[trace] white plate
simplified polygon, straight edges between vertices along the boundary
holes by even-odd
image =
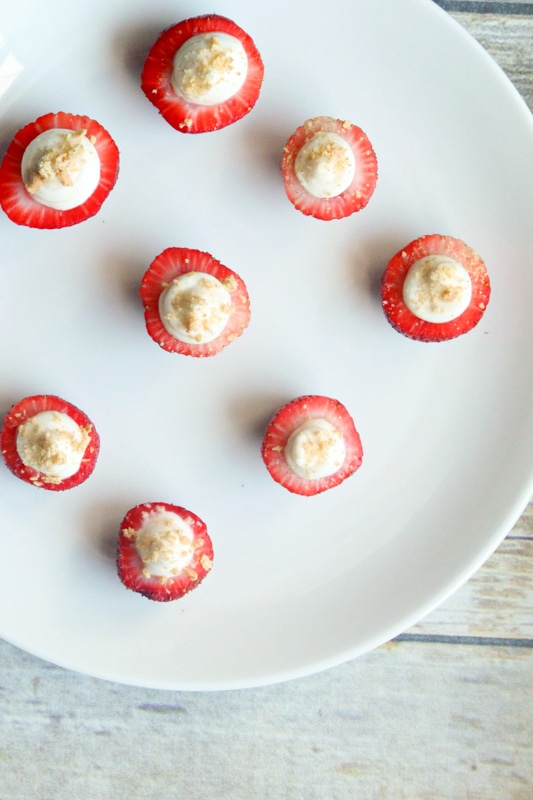
[[[57,393],[84,409],[99,427],[102,455],[90,481],[68,493],[50,493],[27,486],[0,466],[2,558],[0,562],[0,635],[18,646],[68,668],[125,683],[188,690],[247,687],[304,675],[348,660],[400,633],[440,603],[478,568],[505,536],[529,498],[533,482],[533,374],[530,364],[533,335],[533,225],[533,127],[530,114],[503,74],[472,39],[430,0],[341,0],[334,2],[213,0],[208,10],[230,16],[252,34],[265,60],[265,82],[258,105],[246,119],[216,134],[181,136],[159,117],[137,86],[141,62],[156,33],[178,20],[172,0],[94,0],[64,14],[61,0],[47,1],[47,28],[36,33],[27,20],[41,18],[37,0],[14,3],[3,25],[0,55],[2,152],[17,128],[45,112],[59,110],[91,115],[109,129],[121,149],[121,173],[116,187],[97,217],[71,229],[49,232],[19,228],[1,215],[1,409],[29,393]],[[136,288],[151,258],[170,245],[206,249],[245,278],[252,300],[252,323],[247,333],[216,358],[199,361],[162,352],[146,334]],[[486,317],[470,335],[439,346],[414,343],[391,330],[380,309],[378,286],[387,259],[412,238],[435,231],[462,238],[481,253],[492,277],[493,295]],[[369,207],[349,219],[327,223],[302,217],[285,198],[279,170],[280,150],[293,129],[308,117],[323,114],[349,119],[366,130],[378,154],[381,178]],[[336,396],[350,409],[362,437],[366,456],[359,472],[337,489],[312,499],[292,496],[271,480],[258,453],[266,421],[282,403],[305,392]],[[215,546],[215,567],[202,586],[179,603],[159,605],[124,589],[114,570],[117,528],[128,507],[152,499],[185,504],[207,521]],[[185,7],[187,17],[207,10],[194,0]]]

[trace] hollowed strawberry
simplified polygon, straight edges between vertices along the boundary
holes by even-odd
[[[281,163],[282,175],[287,195],[297,210],[308,216],[327,221],[346,217],[364,208],[368,203],[376,187],[378,168],[376,155],[366,134],[357,126],[349,122],[322,116],[308,120],[294,132],[285,145]]]
[[[87,117],[59,112],[46,114],[19,130],[10,144],[0,167],[0,204],[10,219],[17,224],[35,228],[46,229],[60,228],[77,224],[96,214],[114,186],[117,179],[119,167],[119,151],[109,133],[97,122]],[[96,150],[100,164],[96,187],[87,199],[74,207],[64,210],[46,205],[35,198],[25,185],[22,173],[23,157],[28,147],[39,136],[55,129],[76,132],[85,132],[85,136]]]
[[[274,480],[293,493],[309,496],[323,492],[338,485],[355,472],[362,463],[363,451],[361,441],[351,416],[345,407],[337,400],[322,396],[310,395],[296,398],[281,408],[269,423],[263,440],[261,453],[266,466]]]
[[[7,466],[15,476],[32,485],[52,491],[57,491],[70,489],[84,482],[94,470],[99,452],[99,436],[93,424],[84,412],[72,404],[56,396],[48,395],[37,395],[24,398],[14,405],[5,416],[0,438],[2,453]]]
[[[212,568],[213,562],[213,547],[205,524],[198,516],[182,507],[166,503],[144,503],[130,509],[121,524],[118,548],[117,567],[119,577],[126,587],[152,600],[164,602],[180,598],[198,586]]]
[[[264,68],[260,55],[251,37],[231,20],[214,13],[185,20],[163,31],[150,50],[142,71],[141,86],[146,96],[170,125],[182,133],[198,133],[214,131],[234,123],[249,113],[257,101],[263,80]],[[228,87],[224,93],[217,95],[214,85]],[[225,46],[229,44],[231,49],[228,56]],[[193,37],[207,37],[192,42]],[[194,50],[197,41],[201,46]]]
[[[145,311],[145,322],[148,333],[161,348],[168,351],[196,357],[205,357],[215,355],[242,334],[250,321],[250,305],[246,284],[237,274],[205,252],[193,249],[172,247],[163,251],[152,263],[142,279],[140,293]],[[187,281],[195,281],[189,286],[179,287],[184,275]],[[165,301],[171,291],[177,291],[173,301]],[[180,325],[179,333],[172,328],[173,320]]]
[[[489,277],[484,262],[476,252],[461,240],[448,236],[434,234],[421,237],[409,243],[391,258],[383,275],[381,290],[383,309],[388,320],[395,329],[409,338],[424,342],[438,342],[452,339],[468,332],[478,324],[486,310],[490,297],[491,290]],[[404,293],[405,281],[413,265],[427,263],[429,268],[433,262],[438,268],[442,256],[444,267],[451,261],[456,263],[462,267],[469,279],[471,288],[470,300],[465,294],[464,309],[454,318],[447,321],[429,321],[418,316],[406,304]],[[458,291],[458,286],[444,284],[438,281],[438,273],[433,272],[433,289],[430,297],[427,289],[420,290],[420,295],[426,295],[429,303],[438,302],[440,306],[454,300],[453,293]]]

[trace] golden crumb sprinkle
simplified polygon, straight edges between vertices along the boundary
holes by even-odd
[[[133,532],[135,549],[142,563],[142,569],[150,576],[163,582],[173,579],[191,565],[194,554],[192,534],[189,527],[183,519],[178,515],[165,510],[161,511],[154,510],[144,516],[142,526]]]
[[[139,549],[139,553],[144,564],[156,564],[162,560],[169,561],[174,559],[178,546],[182,544],[184,538],[187,542],[191,541],[186,537],[184,537],[183,532],[175,528],[169,523],[162,532],[160,531],[153,535],[144,535]]]
[[[350,161],[345,148],[334,141],[328,140],[320,140],[315,147],[310,148],[307,157],[310,162],[322,160],[328,162],[330,169],[334,174],[343,175],[346,170],[350,168]]]
[[[169,305],[162,318],[174,329],[184,333],[192,342],[201,343],[218,334],[225,326],[234,309],[233,305],[228,300],[227,289],[215,279],[201,276],[198,281],[192,285],[185,284],[182,289],[179,278],[175,280]],[[221,295],[221,288],[226,290]]]
[[[320,466],[327,463],[330,458],[331,452],[335,450],[339,441],[343,439],[342,433],[338,429],[333,429],[329,431],[320,430],[320,435],[306,437],[303,441],[301,445],[305,462],[314,466]],[[336,466],[340,466],[339,462]]]
[[[231,54],[225,51],[216,35],[206,37],[205,46],[184,58],[185,64],[180,75],[180,88],[186,96],[199,96],[208,92],[227,75],[234,69],[234,59]],[[190,67],[186,61],[191,61]]]
[[[222,284],[227,291],[231,293],[235,291],[237,287],[237,283],[234,275],[229,274],[222,282]]]
[[[73,186],[74,176],[79,170],[84,159],[85,151],[83,140],[86,135],[86,130],[81,129],[72,132],[62,133],[59,145],[43,152],[34,165],[25,184],[26,188],[30,194],[36,193],[43,184],[58,181],[64,186]],[[93,135],[90,140],[93,144],[96,140]]]
[[[61,482],[57,477],[58,468],[64,467],[75,457],[81,460],[90,442],[90,436],[86,428],[80,427],[74,429],[48,428],[41,425],[39,417],[35,415],[20,425],[17,436],[17,449],[22,462],[48,477],[48,482]]]
[[[455,303],[464,293],[464,284],[456,279],[455,265],[443,262],[436,265],[429,261],[421,267],[421,279],[413,300],[416,306],[427,304],[432,310],[436,310],[443,304]]]
[[[201,565],[202,566],[204,570],[208,571],[212,568],[213,564],[213,561],[205,554],[201,557],[200,561]]]

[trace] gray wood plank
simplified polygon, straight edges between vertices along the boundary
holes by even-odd
[[[439,636],[508,639],[515,639],[518,646],[528,640],[533,647],[533,539],[508,537],[480,570],[446,602],[418,624],[410,629],[409,633],[427,636]]]
[[[503,15],[520,14],[529,14],[533,12],[533,3],[528,0],[515,0],[511,2],[501,2],[501,0],[435,0],[433,1],[447,11],[469,11],[473,13],[494,13]]]
[[[517,16],[503,17],[498,15],[463,13],[452,13],[451,16],[470,32],[483,46],[505,72],[524,99],[533,112],[533,16]]]
[[[49,667],[41,670],[27,654],[0,646],[2,656],[0,738],[1,800],[133,800],[142,797],[158,800],[186,797],[192,800],[297,800],[404,800],[530,800],[533,796],[533,651],[504,648],[393,643],[352,662],[322,674],[276,686],[238,692],[185,694],[118,686]]]
[[[516,5],[529,6],[533,5],[530,0],[510,0],[507,2],[500,0],[485,0],[485,4],[490,6],[502,13],[507,13],[509,8]],[[465,5],[470,5],[474,7],[479,4],[479,0],[457,0],[459,2]],[[451,5],[456,0],[442,0],[444,2],[449,2]],[[441,0],[436,0],[440,4]]]
[[[526,538],[533,539],[533,502],[530,502],[527,507],[509,535],[509,538]]]

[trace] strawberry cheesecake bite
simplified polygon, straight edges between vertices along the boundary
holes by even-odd
[[[375,189],[378,172],[377,158],[368,137],[360,128],[349,122],[322,116],[308,120],[294,132],[285,145],[281,162],[282,175],[287,196],[294,206],[305,215],[327,221],[346,217],[364,208],[368,203]]]
[[[146,96],[170,125],[182,133],[198,133],[215,131],[236,122],[250,112],[257,101],[262,85],[264,70],[262,59],[251,37],[231,20],[214,13],[185,20],[163,31],[150,50],[142,70],[141,87]]]
[[[234,272],[205,252],[193,249],[172,247],[163,251],[152,263],[142,279],[140,293],[145,311],[145,322],[148,333],[157,344],[166,351],[197,357],[205,357],[215,355],[241,335],[250,322],[250,306],[248,292],[244,281]]]
[[[179,599],[198,586],[213,566],[213,547],[205,523],[196,515],[182,507],[166,503],[145,503],[130,509],[121,524],[118,548],[117,567],[119,578],[126,587],[152,600],[164,602]]]
[[[99,436],[94,426],[85,413],[72,404],[58,397],[49,395],[37,395],[24,398],[14,405],[5,417],[0,437],[1,449],[6,465],[16,477],[34,486],[54,491],[71,489],[85,481],[94,470],[99,452]]]
[[[296,398],[281,408],[269,423],[263,440],[261,452],[263,460],[273,479],[292,493],[308,496],[315,495],[337,486],[356,471],[362,463],[363,452],[360,438],[350,414],[340,402],[329,397],[310,395]]]
[[[478,324],[486,310],[490,297],[490,281],[484,262],[476,252],[461,240],[448,236],[433,234],[421,237],[413,241],[393,256],[387,266],[382,279],[381,293],[383,310],[392,327],[407,337],[424,342],[436,342],[450,340],[468,332]]]
[[[10,144],[0,167],[0,204],[10,219],[20,225],[42,229],[62,228],[79,223],[96,214],[114,186],[117,179],[119,166],[119,151],[109,133],[97,122],[87,117],[60,112],[47,114],[19,130]]]

